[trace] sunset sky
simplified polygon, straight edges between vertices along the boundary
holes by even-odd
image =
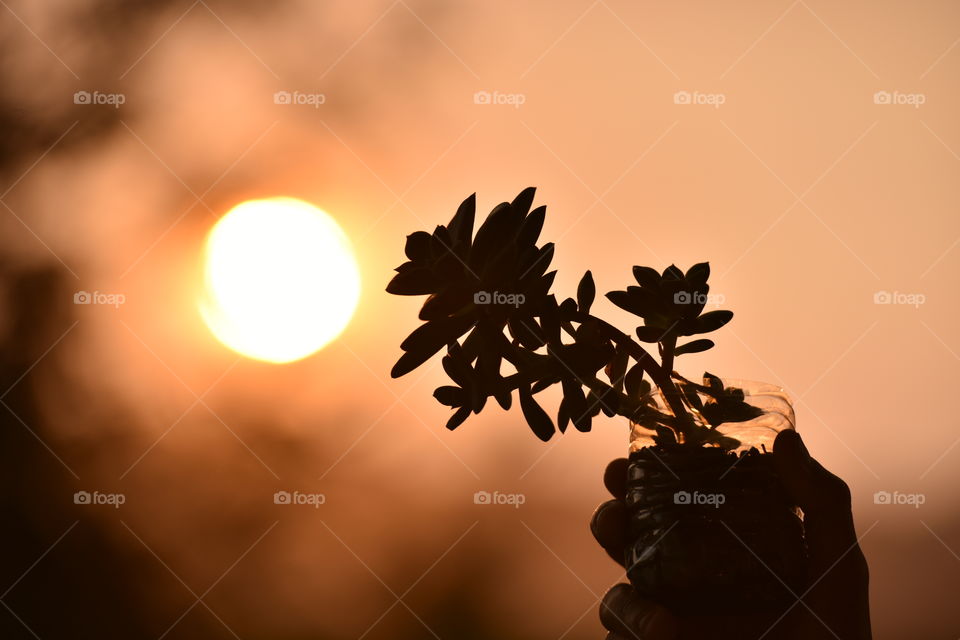
[[[399,381],[388,376],[403,338],[416,327],[420,300],[385,294],[408,233],[446,223],[464,198],[476,192],[479,215],[531,185],[548,211],[542,239],[556,243],[557,296],[573,295],[582,272],[591,269],[600,294],[632,284],[630,267],[711,262],[711,290],[736,316],[709,353],[685,356],[677,368],[692,378],[704,372],[781,384],[794,399],[798,427],[813,455],[851,485],[860,541],[870,564],[872,610],[876,637],[954,638],[958,634],[960,575],[960,422],[945,403],[960,366],[957,287],[960,276],[960,8],[951,2],[831,4],[823,1],[704,3],[414,1],[69,3],[49,1],[2,4],[3,143],[0,224],[4,297],[0,320],[6,353],[7,411],[4,423],[38,467],[9,486],[32,523],[35,546],[4,562],[10,636],[61,637],[45,610],[44,565],[85,573],[91,538],[129,565],[120,583],[148,636],[222,638],[599,638],[596,603],[620,573],[588,533],[589,514],[605,496],[600,477],[607,461],[625,455],[629,425],[612,418],[541,444],[518,415],[492,406],[452,433],[442,428],[450,413],[430,396],[446,380],[437,360]],[[199,314],[205,237],[219,218],[242,201],[280,196],[298,198],[330,213],[350,240],[362,282],[358,307],[344,333],[316,354],[288,365],[244,358],[215,339]],[[16,322],[25,299],[15,283],[45,268],[56,274],[47,313]],[[75,491],[124,494],[120,507],[73,504]],[[524,495],[522,506],[473,504],[477,490]],[[322,505],[276,505],[278,490],[325,496]],[[596,310],[630,333],[630,317],[599,296]],[[123,304],[72,304],[79,291],[123,296]],[[923,494],[923,505],[876,504],[874,494]],[[36,573],[24,572],[48,549]],[[34,497],[28,484],[51,486]]]

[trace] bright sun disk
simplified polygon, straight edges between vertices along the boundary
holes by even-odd
[[[206,242],[204,261],[204,292],[199,304],[201,314],[212,333],[226,346],[248,357],[275,363],[291,362],[312,354],[337,337],[348,324],[359,300],[360,288],[359,272],[348,238],[333,218],[315,206],[297,199],[279,198],[245,201],[232,209],[211,229]]]

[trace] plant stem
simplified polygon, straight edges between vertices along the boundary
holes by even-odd
[[[639,344],[628,335],[606,322],[589,314],[578,313],[575,319],[581,322],[589,320],[595,321],[606,334],[608,338],[628,351],[663,392],[666,401],[677,419],[679,432],[687,438],[690,434],[689,426],[691,418],[671,377],[676,343],[676,336],[663,342],[663,360],[660,364]]]
[[[681,395],[673,381],[673,365],[677,340],[677,336],[670,336],[661,342],[662,354],[661,372],[663,376],[663,380],[656,380],[657,384],[664,393],[665,398],[678,420],[678,429],[684,437],[684,441],[689,441],[691,436],[691,428],[690,416],[683,403]]]
[[[634,341],[631,337],[605,321],[589,314],[577,313],[574,319],[580,322],[592,321],[596,322],[601,330],[605,333],[605,337],[613,341],[619,346],[626,348],[628,352],[655,381],[661,377],[661,367],[656,361],[641,345]]]

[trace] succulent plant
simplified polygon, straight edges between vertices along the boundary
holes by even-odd
[[[675,357],[713,348],[713,341],[698,336],[715,331],[731,321],[733,313],[722,309],[705,312],[710,268],[705,261],[683,271],[672,264],[661,272],[647,266],[633,266],[634,285],[605,294],[612,303],[643,320],[633,331],[637,339],[590,313],[597,292],[590,270],[581,277],[575,297],[559,301],[551,289],[556,272],[548,270],[555,249],[552,243],[537,245],[547,211],[543,205],[531,211],[535,188],[524,189],[513,201],[497,204],[474,234],[476,195],[465,199],[447,226],[437,226],[432,234],[420,230],[406,237],[406,258],[386,289],[396,295],[428,295],[418,317],[425,322],[401,343],[403,354],[392,369],[392,377],[405,375],[445,349],[441,364],[453,384],[436,388],[435,399],[455,410],[446,427],[453,430],[473,413],[479,413],[491,396],[505,409],[510,409],[515,391],[523,414],[534,435],[545,441],[570,426],[588,432],[596,415],[622,416],[656,430],[655,443],[662,447],[710,445],[730,449],[740,444],[715,428],[723,422],[750,420],[760,412],[744,401],[743,390],[724,386],[720,379],[706,372],[700,385],[674,372]],[[554,421],[534,396],[554,384],[560,384],[563,392]],[[642,345],[657,345],[657,358]],[[516,373],[502,374],[505,360]]]

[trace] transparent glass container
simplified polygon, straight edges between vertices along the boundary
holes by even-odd
[[[792,593],[801,594],[806,580],[806,562],[801,515],[773,469],[773,441],[781,430],[796,428],[794,413],[788,395],[776,385],[722,378],[723,386],[743,389],[745,402],[760,411],[755,417],[739,422],[723,422],[715,428],[725,436],[735,438],[740,444],[730,449],[690,444],[658,447],[651,437],[656,434],[653,424],[632,424],[626,501],[630,514],[630,539],[625,558],[628,576],[638,592],[685,616],[751,611],[769,611],[773,617],[797,601]],[[662,397],[657,399],[658,411],[670,413]],[[706,418],[694,409],[694,421],[707,425]]]
[[[735,387],[744,391],[744,401],[763,412],[757,417],[747,421],[722,423],[716,429],[725,435],[737,439],[742,444],[731,451],[738,453],[754,448],[761,452],[772,452],[774,440],[779,432],[789,428],[795,430],[796,420],[791,400],[782,388],[772,384],[760,382],[726,378],[721,378],[724,387]],[[652,426],[639,423],[631,423],[630,451],[634,452],[644,447],[654,447],[653,437],[656,433]],[[656,394],[655,399],[659,410],[665,413],[671,413],[666,401],[661,394]],[[694,420],[704,426],[707,421],[700,415],[693,411]],[[701,393],[701,398],[706,401],[707,397]]]

